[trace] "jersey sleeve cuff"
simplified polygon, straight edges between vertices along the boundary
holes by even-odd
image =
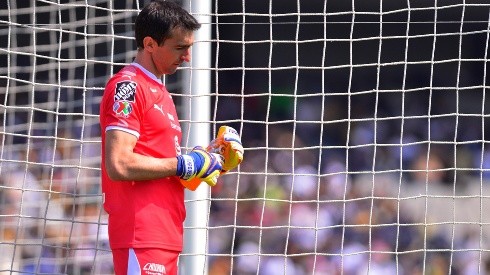
[[[106,132],[112,130],[118,130],[126,132],[135,136],[139,139],[140,135],[137,131],[122,127],[118,126],[107,126],[105,129]]]

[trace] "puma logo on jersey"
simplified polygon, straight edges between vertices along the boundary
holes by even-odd
[[[156,93],[158,90],[155,88],[151,88],[150,86],[150,90],[152,93]]]
[[[166,115],[165,114],[163,110],[163,108],[156,104],[155,103],[153,107],[162,113],[162,115]]]

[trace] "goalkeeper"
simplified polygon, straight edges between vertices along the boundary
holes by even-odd
[[[201,27],[197,20],[178,5],[170,1],[153,1],[142,9],[135,22],[135,35],[137,51],[134,61],[114,75],[107,83],[100,106],[100,119],[102,146],[101,160],[102,188],[105,209],[108,214],[109,240],[113,255],[115,274],[177,274],[177,261],[183,245],[183,223],[186,215],[184,203],[184,191],[186,187],[193,190],[203,181],[212,186],[216,184],[219,175],[237,166],[243,158],[243,149],[238,135],[232,128],[226,127],[226,136],[223,132],[206,148],[196,147],[187,154],[182,154],[180,146],[182,135],[177,113],[171,96],[161,81],[163,75],[175,73],[180,63],[190,61],[190,50],[194,40],[193,32]]]

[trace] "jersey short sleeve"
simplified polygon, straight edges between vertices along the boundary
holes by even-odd
[[[105,89],[103,101],[105,113],[99,114],[104,117],[105,125],[105,131],[115,129],[122,130],[134,135],[138,138],[140,137],[140,123],[142,119],[142,115],[145,111],[146,101],[144,94],[142,90],[142,85],[137,83],[141,81],[131,67],[126,67],[108,82]]]

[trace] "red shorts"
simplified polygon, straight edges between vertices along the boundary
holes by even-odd
[[[152,248],[126,248],[122,249],[116,249],[112,250],[115,275],[176,275],[178,270],[177,261],[178,263],[179,252],[175,251]]]

